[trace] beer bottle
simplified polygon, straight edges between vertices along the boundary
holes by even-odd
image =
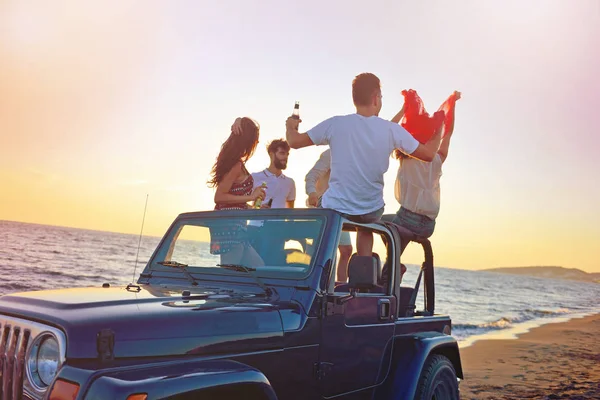
[[[262,199],[259,197],[254,201],[253,208],[258,209],[260,209],[262,204]],[[262,188],[265,189],[266,189],[267,185],[267,183],[263,181],[261,185]]]

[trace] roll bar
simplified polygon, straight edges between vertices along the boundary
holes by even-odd
[[[421,244],[424,252],[424,262],[422,263],[412,300],[416,300],[421,278],[423,275],[424,287],[424,296],[425,310],[428,315],[434,315],[435,305],[435,289],[433,255],[431,243],[429,239],[418,236],[409,230],[392,222],[396,214],[387,214],[382,217],[382,220],[389,229],[395,230],[400,237],[401,242],[399,248],[400,256],[397,261],[400,262],[401,256],[409,242],[415,242]],[[412,305],[415,302],[411,301]]]

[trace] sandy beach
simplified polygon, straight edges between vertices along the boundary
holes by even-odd
[[[534,328],[528,332],[519,335],[518,339],[492,340],[481,340],[461,350],[461,356],[466,379],[460,383],[461,398],[478,400],[491,399],[600,399],[600,314],[597,314],[560,323],[553,323]]]

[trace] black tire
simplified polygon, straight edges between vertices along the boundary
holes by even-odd
[[[426,362],[420,376],[417,391],[416,400],[458,400],[459,396],[458,383],[455,369],[449,359],[442,355],[436,354],[429,357]]]

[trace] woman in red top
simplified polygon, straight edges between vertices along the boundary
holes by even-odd
[[[241,121],[241,131],[238,135],[232,133],[222,146],[216,161],[212,169],[211,178],[209,185],[217,189],[214,197],[215,205],[215,210],[239,210],[249,208],[248,202],[265,197],[265,192],[263,188],[259,187],[253,190],[253,178],[246,168],[245,163],[253,154],[257,145],[259,137],[259,125],[250,118],[244,117]],[[220,254],[222,264],[242,264],[246,266],[253,266],[264,265],[262,259],[247,240],[245,221],[233,224],[228,221],[226,226],[215,227],[211,229],[211,254]]]

